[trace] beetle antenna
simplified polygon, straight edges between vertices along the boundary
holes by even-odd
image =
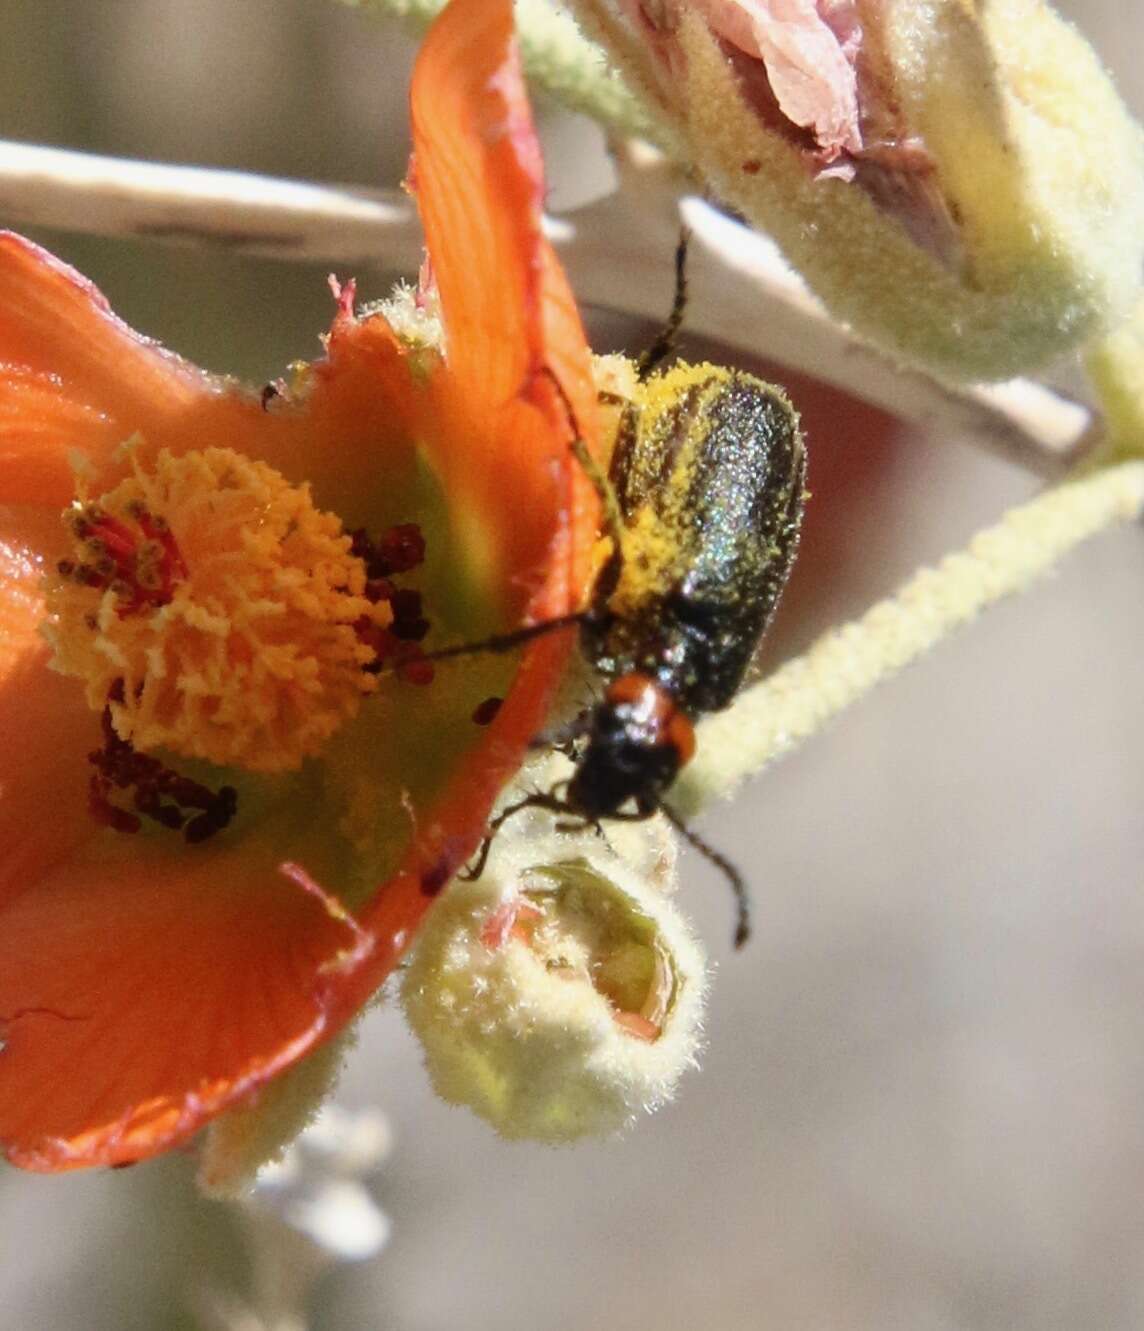
[[[472,654],[505,652],[534,639],[584,622],[590,613],[585,609],[482,639],[441,648],[421,653],[419,660],[437,661]]]
[[[737,911],[734,945],[738,950],[747,942],[751,932],[751,901],[745,881],[736,867],[725,857],[695,832],[666,804],[661,804],[658,809],[687,842],[719,870],[727,880],[735,899]]]
[[[676,337],[683,321],[688,296],[686,270],[688,249],[691,233],[687,227],[682,226],[675,254],[675,284],[672,308],[665,324],[650,346],[641,354],[636,363],[637,377],[643,383],[661,363],[674,352]]]

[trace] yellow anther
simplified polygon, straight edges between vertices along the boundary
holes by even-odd
[[[54,669],[85,681],[87,702],[100,711],[115,689],[112,716],[116,732],[142,750],[162,747],[179,754],[263,772],[294,770],[358,710],[362,696],[377,686],[367,668],[376,656],[359,631],[364,621],[384,629],[393,618],[389,605],[366,599],[366,571],[338,517],[315,508],[307,485],[293,485],[270,466],[221,447],[175,455],[136,447],[131,453],[133,474],[114,489],[64,516],[75,538],[77,559],[48,580],[46,635],[55,649]],[[114,548],[115,577],[100,576],[90,555],[108,536]]]

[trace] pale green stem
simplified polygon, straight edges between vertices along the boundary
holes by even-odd
[[[1137,518],[1144,509],[1144,462],[1133,460],[1068,481],[1007,513],[998,524],[977,534],[965,549],[914,575],[895,596],[872,607],[863,617],[829,632],[808,651],[739,696],[732,708],[702,722],[697,755],[672,791],[672,807],[690,817],[715,798],[730,795],[747,778],[758,773],[823,728],[835,715],[922,655],[993,602],[1021,590],[1077,545],[1104,529]]]
[[[572,18],[543,0],[516,0],[517,26],[524,68],[535,83],[570,108],[588,114],[620,135],[646,138],[668,149],[673,139],[667,126],[628,89],[616,73],[608,69],[603,53],[581,34]],[[345,4],[368,11],[398,17],[424,30],[444,5],[445,0],[341,0]]]
[[[1144,299],[1137,304],[1126,323],[1091,347],[1085,354],[1086,368],[1100,400],[1105,420],[1105,440],[1102,451],[1106,461],[1144,456]]]

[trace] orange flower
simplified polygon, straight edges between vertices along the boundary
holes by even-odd
[[[454,0],[424,44],[411,89],[416,186],[444,328],[444,351],[399,337],[384,316],[354,317],[351,288],[342,293],[323,359],[297,374],[291,389],[269,401],[176,359],[119,323],[90,283],[17,235],[0,236],[0,1011],[0,1142],[11,1162],[42,1171],[134,1161],[175,1145],[341,1030],[388,974],[437,892],[476,846],[492,801],[542,723],[573,635],[540,637],[518,661],[474,657],[440,669],[432,686],[362,670],[398,613],[351,534],[416,523],[426,542],[425,564],[397,580],[421,591],[434,645],[568,612],[584,598],[597,516],[595,499],[570,455],[571,411],[590,444],[597,428],[590,362],[574,300],[541,231],[542,167],[516,60],[509,0]],[[481,700],[503,693],[506,702],[485,729],[470,718]]]

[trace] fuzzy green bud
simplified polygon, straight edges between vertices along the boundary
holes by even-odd
[[[629,25],[600,21],[602,0],[578,0],[585,25],[619,55],[624,70],[685,138],[685,153],[723,198],[770,234],[834,314],[896,356],[951,380],[996,379],[1029,371],[1121,323],[1139,290],[1144,250],[1144,140],[1089,45],[1042,0],[628,0]]]
[[[505,1136],[557,1143],[616,1131],[671,1098],[681,1072],[695,1061],[706,981],[703,957],[671,900],[590,833],[577,837],[578,856],[532,829],[514,838],[507,823],[482,878],[453,884],[434,908],[418,940],[400,992],[404,1010],[421,1043],[434,1088],[447,1102],[468,1105]],[[645,865],[666,864],[662,841],[645,852]]]

